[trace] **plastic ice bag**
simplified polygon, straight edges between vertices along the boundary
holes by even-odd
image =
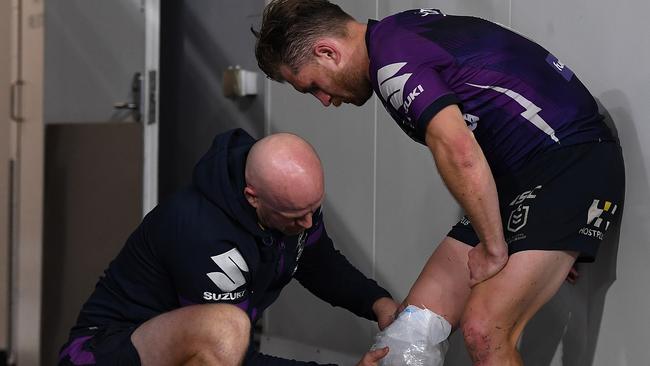
[[[451,331],[451,325],[442,317],[426,309],[421,309],[411,304],[399,314],[397,318],[392,324],[377,335],[372,350],[389,346],[389,352],[380,362],[380,366],[442,366],[444,362],[444,357],[448,347],[448,338]]]

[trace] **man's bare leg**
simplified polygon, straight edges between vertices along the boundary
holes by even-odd
[[[401,308],[409,304],[426,308],[443,317],[452,325],[452,329],[457,328],[471,289],[469,285],[469,270],[467,265],[468,253],[472,247],[457,240],[449,237],[445,237],[428,260],[418,278],[412,287]]]
[[[185,307],[154,317],[137,328],[131,337],[133,343],[138,352],[143,366],[158,365],[162,366],[173,365],[206,365],[229,366],[241,365],[248,347],[250,333],[250,322],[248,316],[240,309],[235,306],[226,304],[205,304]]]
[[[577,256],[576,252],[530,250],[516,253],[510,256],[507,264],[501,272],[486,281],[475,286],[472,290],[461,320],[461,326],[467,348],[475,366],[518,366],[523,364],[516,347],[519,338],[526,324],[541,307],[552,298],[566,278]]]

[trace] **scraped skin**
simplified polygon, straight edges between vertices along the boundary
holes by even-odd
[[[276,229],[287,235],[294,235],[312,227],[312,214],[320,207],[324,194],[324,177],[321,162],[312,146],[299,136],[287,133],[278,133],[259,140],[251,149],[248,156],[246,166],[246,185],[244,192],[247,200],[256,210],[259,221],[262,227]]]

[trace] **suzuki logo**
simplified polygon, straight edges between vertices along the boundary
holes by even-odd
[[[412,73],[408,73],[398,76],[394,76],[408,63],[404,62],[387,65],[379,69],[377,73],[377,78],[381,95],[385,102],[390,102],[393,107],[397,110],[404,104],[403,95],[403,90]]]
[[[231,292],[245,284],[246,282],[242,271],[249,272],[249,269],[244,259],[240,253],[235,247],[229,251],[220,255],[211,257],[211,258],[223,272],[215,272],[207,273],[207,275],[223,292]]]
[[[412,103],[420,94],[424,92],[422,85],[418,85],[409,95],[404,103],[405,113],[408,113],[408,111]]]

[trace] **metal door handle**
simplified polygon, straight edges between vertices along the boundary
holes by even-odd
[[[142,81],[141,72],[136,72],[133,77],[131,86],[132,98],[132,102],[117,102],[113,104],[114,109],[123,110],[130,110],[134,118],[137,122],[141,122],[141,85]]]
[[[22,90],[23,81],[19,80],[11,84],[10,97],[10,117],[12,121],[19,122],[23,122],[23,117],[21,116],[22,108]]]
[[[122,102],[117,102],[119,103],[114,103],[113,107],[116,109],[121,109],[121,110],[125,109],[132,110],[138,110],[138,105],[134,103]]]

